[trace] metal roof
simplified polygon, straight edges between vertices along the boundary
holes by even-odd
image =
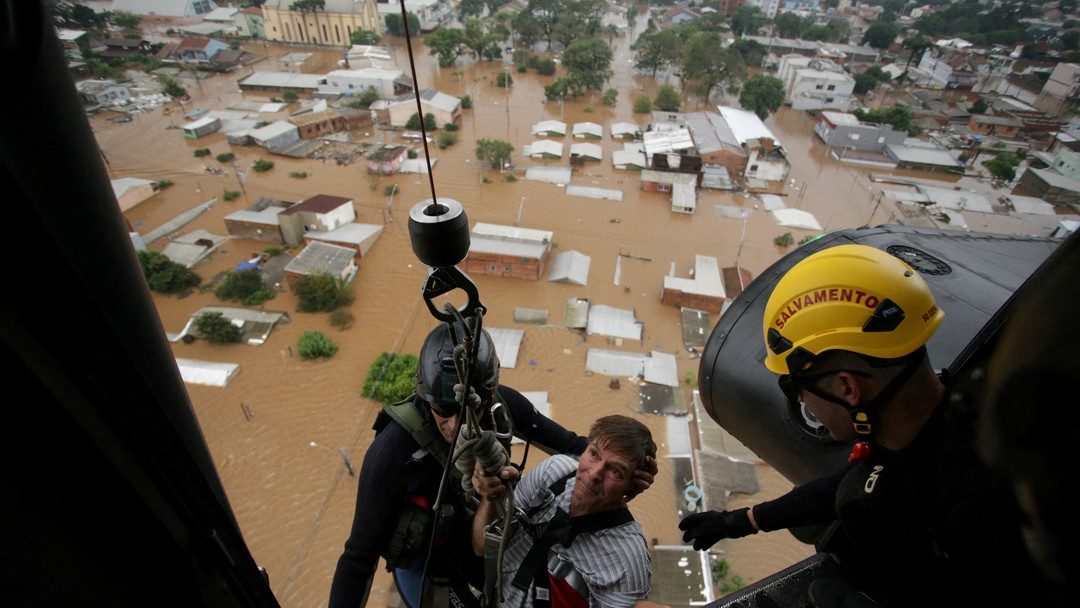
[[[570,146],[570,156],[579,156],[595,160],[601,160],[603,156],[603,150],[601,146],[593,143],[581,143],[575,143]]]
[[[239,364],[229,363],[219,363],[177,358],[176,362],[182,379],[185,383],[209,386],[225,387],[231,379],[240,369]]]
[[[717,258],[709,256],[695,255],[695,262],[692,277],[688,278],[669,276],[664,276],[663,285],[665,289],[675,289],[685,293],[692,293],[712,297],[725,298],[726,296]]]
[[[495,346],[501,368],[512,369],[516,367],[521,344],[524,334],[524,330],[516,329],[486,327],[485,328],[490,335]]]
[[[523,155],[532,157],[549,155],[550,156],[561,157],[563,153],[564,143],[548,140],[539,140],[523,147]]]
[[[570,283],[583,286],[587,285],[588,275],[591,262],[590,257],[575,250],[560,252],[554,258],[548,276],[548,281]]]
[[[821,231],[822,227],[811,213],[798,209],[780,209],[772,212],[774,218],[777,222],[781,226]]]
[[[603,137],[603,127],[597,123],[589,122],[580,122],[573,125],[573,137],[578,138],[584,138],[588,137],[599,138]]]
[[[307,274],[315,272],[328,272],[333,275],[338,275],[353,263],[356,252],[349,248],[316,241],[312,241],[285,267],[285,271],[301,274]]]
[[[633,311],[620,309],[604,305],[595,305],[590,307],[589,311],[587,329],[588,333],[604,335],[621,338],[641,340],[643,329],[643,324],[637,320]]]
[[[657,351],[653,351],[648,355],[630,352],[591,348],[587,350],[586,365],[587,370],[612,376],[641,377],[651,383],[674,387],[678,386],[677,367],[674,355]]]
[[[625,193],[621,190],[596,187],[590,186],[568,185],[566,189],[567,195],[609,200],[618,201],[622,201]]]
[[[771,131],[766,127],[764,123],[754,112],[725,106],[718,106],[717,109],[737,140],[742,144],[749,140],[755,139],[768,138],[780,145],[779,141]]]

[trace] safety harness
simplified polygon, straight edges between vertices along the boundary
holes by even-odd
[[[435,521],[431,506],[423,496],[411,496],[403,505],[390,540],[381,555],[386,561],[388,570],[410,567],[427,549]],[[391,421],[395,421],[405,429],[421,448],[433,456],[444,466],[449,457],[450,447],[432,421],[425,418],[413,403],[414,396],[403,401],[385,406],[378,415],[373,428],[377,433],[382,431]],[[453,517],[453,512],[441,514],[441,518]],[[405,494],[412,492],[416,488],[405,488]]]
[[[531,583],[534,588],[532,605],[537,608],[548,608],[552,606],[567,606],[588,605],[589,591],[585,579],[568,558],[550,550],[556,544],[569,548],[579,534],[596,532],[630,523],[634,520],[629,510],[624,507],[614,510],[573,517],[557,506],[553,517],[546,522],[534,524],[530,521],[536,513],[547,507],[562,494],[569,479],[573,478],[577,471],[572,471],[550,485],[543,501],[538,505],[532,507],[519,518],[520,527],[534,539],[533,544],[523,559],[511,583],[517,589],[527,592]],[[488,542],[487,560],[491,559],[491,543]]]

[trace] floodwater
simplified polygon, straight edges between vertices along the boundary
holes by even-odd
[[[111,176],[173,180],[174,186],[123,214],[143,234],[183,212],[217,196],[218,203],[179,232],[201,229],[224,235],[223,217],[265,196],[297,201],[321,193],[354,198],[359,222],[385,225],[385,232],[362,262],[355,283],[354,324],[343,332],[330,328],[327,315],[295,313],[295,298],[285,290],[264,307],[289,312],[293,320],[260,346],[175,343],[176,357],[241,364],[241,370],[226,389],[188,385],[190,397],[242,531],[257,562],[268,570],[272,589],[284,607],[325,606],[333,571],[353,515],[356,481],[342,464],[341,449],[360,467],[379,405],[360,397],[363,376],[380,351],[417,352],[425,334],[436,325],[420,297],[426,271],[411,252],[407,228],[409,207],[431,196],[426,175],[367,176],[363,162],[345,165],[271,156],[256,149],[235,147],[236,161],[222,176],[205,173],[205,166],[219,167],[212,156],[230,149],[222,134],[187,141],[174,126],[186,122],[177,111],[165,116],[159,109],[118,125],[96,116],[91,120]],[[474,109],[465,111],[459,144],[445,150],[431,149],[436,195],[461,201],[471,220],[553,231],[554,253],[574,249],[592,257],[588,287],[474,276],[487,311],[485,326],[527,329],[516,368],[503,370],[502,383],[524,391],[547,391],[554,419],[583,434],[598,414],[624,413],[642,418],[662,441],[666,430],[662,417],[636,413],[636,393],[630,381],[613,391],[607,378],[584,373],[587,347],[664,351],[676,355],[681,379],[699,363],[682,347],[679,309],[659,304],[664,275],[688,276],[696,254],[715,256],[724,267],[738,262],[756,276],[787,251],[772,242],[785,231],[800,239],[810,232],[778,227],[756,200],[719,192],[704,192],[695,215],[671,213],[668,194],[641,192],[637,173],[613,170],[610,155],[623,144],[604,138],[604,161],[574,171],[573,184],[623,190],[621,202],[568,196],[562,187],[523,179],[520,169],[538,165],[559,166],[567,161],[534,161],[520,156],[521,147],[531,142],[530,125],[542,120],[646,123],[629,109],[638,94],[655,95],[655,81],[631,75],[627,38],[617,38],[612,86],[619,90],[618,106],[610,108],[595,98],[559,103],[543,103],[543,86],[554,78],[510,71],[515,83],[509,91],[494,86],[495,75],[510,64],[461,60],[455,69],[439,69],[421,44],[415,48],[419,86],[472,97]],[[830,158],[812,132],[813,118],[786,108],[767,120],[792,158],[791,181],[777,192],[791,205],[814,213],[828,230],[889,222],[894,211],[887,205],[874,206],[878,186],[869,183],[867,170],[845,166]],[[557,327],[520,326],[513,322],[514,307],[546,309],[557,326],[567,297],[588,297],[595,303],[633,310],[644,325],[643,343],[612,346],[602,335],[584,338]],[[734,574],[753,582],[813,552],[782,531],[725,545],[724,552]],[[680,543],[673,468],[663,461],[655,487],[630,505],[650,538],[667,545]],[[224,109],[237,100],[266,100],[265,96],[240,94],[235,82],[239,75],[220,75],[188,82],[192,108]],[[514,143],[517,181],[480,167],[473,154],[476,138],[504,139]],[[209,292],[181,298],[154,295],[164,330],[177,333],[197,308],[219,303]],[[233,239],[195,268],[206,280],[267,248],[265,243]],[[305,362],[292,355],[299,335],[309,329],[325,330],[341,349],[329,361]],[[270,55],[253,69],[277,70],[281,54],[302,49],[315,52],[328,71],[341,52],[258,45],[249,50]],[[746,504],[785,492],[792,485],[762,464],[760,495],[733,498],[733,505]],[[1042,230],[1016,220],[987,217],[975,229],[1006,232]],[[392,582],[384,572],[376,581],[371,605],[385,605]],[[747,223],[715,213],[716,204],[749,209]],[[274,160],[275,168],[261,175],[247,169],[258,157]],[[989,191],[986,183],[952,177],[948,184]],[[390,39],[400,67],[409,65],[401,40]],[[368,131],[370,141],[398,141],[393,133]],[[243,196],[229,203],[219,199],[225,190],[243,190]],[[706,109],[702,101],[689,98],[683,110]],[[211,157],[193,158],[193,149],[210,147]],[[390,183],[400,188],[391,201],[383,194]],[[309,173],[305,180],[288,176],[297,170]],[[941,180],[941,174],[907,174]],[[160,250],[165,239],[149,246]]]

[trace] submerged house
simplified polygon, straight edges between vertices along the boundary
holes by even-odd
[[[461,265],[462,269],[469,273],[538,280],[544,271],[550,252],[553,232],[547,231],[481,223],[477,223],[471,233],[471,242],[468,255]]]

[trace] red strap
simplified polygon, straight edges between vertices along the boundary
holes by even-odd
[[[552,608],[588,608],[589,604],[588,600],[577,592],[573,587],[569,585],[565,579],[557,579],[549,576],[551,604]]]

